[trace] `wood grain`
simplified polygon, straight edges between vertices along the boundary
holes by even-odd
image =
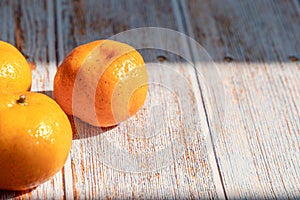
[[[0,1],[0,39],[11,43],[21,50],[31,65],[34,79],[32,89],[52,96],[53,79],[58,65],[73,47],[97,39],[105,39],[132,28],[157,26],[177,30],[190,36],[200,43],[215,62],[219,73],[212,67],[212,61],[198,52],[205,53],[190,40],[171,40],[158,37],[154,42],[163,44],[173,49],[180,49],[187,54],[188,60],[170,52],[154,49],[139,49],[147,64],[150,81],[150,88],[145,106],[133,117],[118,126],[107,129],[94,128],[76,119],[78,135],[74,138],[72,150],[63,170],[46,183],[31,191],[18,192],[0,191],[0,199],[14,198],[19,199],[97,199],[101,198],[114,199],[136,198],[153,199],[186,198],[190,199],[227,198],[281,198],[300,199],[300,193],[300,111],[300,75],[299,54],[300,6],[299,1],[258,1],[210,0],[134,1],[117,0],[111,1],[76,1],[66,0],[44,1]],[[151,41],[137,37],[135,42],[147,45]]]
[[[207,131],[205,116],[199,112],[198,106],[202,107],[201,97],[197,96],[198,86],[193,67],[177,56],[160,50],[147,50],[140,50],[148,64],[149,74],[151,82],[148,99],[144,107],[136,116],[114,128],[109,130],[102,130],[87,126],[77,121],[80,139],[73,142],[70,162],[66,166],[67,170],[72,172],[72,177],[66,180],[67,187],[74,189],[70,197],[77,199],[86,198],[171,198],[214,198],[218,196],[216,189],[222,187],[213,179],[218,179],[218,174],[213,174],[212,164],[207,155],[207,149],[211,149],[203,140],[204,131]],[[93,40],[107,38],[117,33],[132,28],[146,26],[158,26],[177,29],[177,24],[172,5],[165,4],[161,1],[145,1],[141,4],[134,1],[123,2],[118,1],[104,2],[78,1],[71,3],[67,1],[60,1],[56,6],[58,11],[57,15],[61,20],[58,29],[59,59],[61,60],[71,49],[80,44]],[[166,45],[176,49],[186,47],[186,51],[189,51],[184,41],[173,42]],[[137,163],[140,155],[136,152],[145,152],[152,156],[146,158],[142,157],[143,163]],[[164,63],[160,63],[156,58],[162,54],[168,60]],[[181,134],[191,134],[192,142],[187,142]],[[178,83],[178,77],[186,81],[187,87]],[[120,166],[112,164],[118,158],[124,163]],[[179,104],[178,96],[185,97],[184,105]],[[174,141],[178,140],[182,148],[174,147]],[[188,113],[186,119],[180,119],[182,112]],[[170,148],[168,153],[164,152],[165,148]],[[137,168],[136,164],[145,164]],[[131,162],[127,167],[126,162]],[[167,42],[161,39],[161,43]],[[146,40],[139,43],[150,41]],[[166,164],[162,165],[163,160]],[[121,166],[125,165],[128,169]]]
[[[232,198],[300,198],[299,171],[300,147],[299,132],[299,101],[299,93],[300,89],[299,80],[299,62],[290,62],[289,55],[299,56],[299,21],[294,21],[299,15],[297,1],[227,1],[221,3],[217,1],[206,1],[201,4],[197,1],[180,2],[188,8],[187,30],[206,48],[217,62],[225,89],[225,93],[229,99],[227,106],[228,111],[224,120],[210,125],[222,133],[218,139],[214,141],[219,166],[227,197]],[[234,60],[230,63],[222,62],[225,56],[229,56]],[[210,34],[214,37],[206,37]]]
[[[33,4],[29,1],[20,2],[18,1],[1,1],[1,35],[1,40],[6,41],[16,46],[23,54],[27,59],[32,70],[33,76],[32,91],[43,91],[52,90],[53,77],[56,71],[55,43],[54,24],[54,16],[53,3],[42,1]]]
[[[0,39],[8,42],[16,46],[25,56],[31,65],[33,78],[32,90],[42,92],[51,95],[51,92],[46,91],[52,91],[53,84],[52,84],[54,75],[56,71],[55,41],[54,24],[54,6],[52,1],[37,1],[33,3],[30,1],[0,1],[0,24],[1,28],[0,35]],[[50,198],[54,199],[59,197],[64,198],[64,193],[63,174],[60,172],[50,180],[36,189],[31,191],[18,192],[0,191],[0,199],[5,199],[15,197],[18,199],[26,199],[30,198],[35,199]]]

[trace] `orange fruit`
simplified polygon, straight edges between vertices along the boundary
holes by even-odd
[[[0,91],[8,93],[19,92],[30,90],[31,85],[32,81],[32,76],[30,68],[25,58],[17,48],[16,48],[12,45],[6,42],[0,41]]]
[[[72,131],[69,120],[66,115],[60,107],[54,100],[47,96],[39,93],[27,92],[7,94],[1,94],[0,103],[0,189],[13,190],[25,190],[35,187],[48,180],[62,168],[68,156],[71,147],[72,139]]]
[[[67,57],[63,61],[59,67],[54,80],[54,95],[56,100],[67,114],[73,115],[94,126],[106,127],[115,125],[125,120],[136,113],[141,108],[145,101],[147,95],[148,87],[147,83],[148,79],[145,63],[139,52],[129,45],[119,42],[111,40],[99,40],[79,46],[71,51]]]

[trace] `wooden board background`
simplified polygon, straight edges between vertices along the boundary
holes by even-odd
[[[135,117],[115,128],[100,134],[101,130],[78,123],[81,139],[74,139],[70,156],[64,168],[48,182],[31,191],[20,192],[0,191],[0,198],[33,199],[90,199],[106,198],[110,199],[139,198],[151,199],[162,198],[189,198],[193,199],[220,198],[300,198],[300,82],[300,67],[298,59],[300,58],[300,5],[299,1],[258,1],[213,0],[129,1],[70,1],[66,0],[46,1],[5,1],[0,1],[0,39],[16,45],[23,53],[31,64],[34,79],[32,89],[52,96],[53,80],[57,67],[70,50],[79,45],[97,39],[104,39],[126,30],[141,27],[163,27],[184,33],[198,41],[208,52],[219,70],[219,80],[223,85],[226,102],[225,107],[220,106],[219,99],[213,100],[206,92],[205,84],[200,74],[194,72],[212,73],[211,69],[203,66],[202,60],[197,57],[197,51],[188,41],[176,41],[166,44],[175,49],[182,48],[193,58],[193,63],[188,63],[172,53],[158,50],[145,50],[141,51],[151,70],[151,78],[153,82],[167,84],[169,88],[156,84],[151,84],[147,103]],[[148,151],[152,153],[168,146],[174,140],[183,136],[183,149],[171,147],[168,163],[161,169],[139,173],[133,173],[117,170],[109,164],[103,162],[103,158],[113,154],[103,142],[103,138],[107,138],[124,152]],[[133,133],[144,133],[139,137],[148,136],[153,132],[159,134],[151,139],[137,139]],[[188,86],[177,84],[179,75],[183,80],[187,80]],[[162,63],[156,58],[162,55],[168,59]],[[185,97],[183,107],[178,102],[178,97]],[[189,113],[182,121],[180,110]],[[193,139],[193,143],[184,139],[188,133]]]

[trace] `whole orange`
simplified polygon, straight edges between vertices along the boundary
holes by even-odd
[[[0,189],[13,190],[24,190],[32,188],[48,180],[62,168],[68,156],[71,147],[72,139],[72,131],[69,120],[64,112],[54,100],[47,96],[39,93],[27,92],[22,93],[6,94],[1,94],[0,103]]]
[[[19,50],[12,45],[6,42],[0,41],[0,92],[6,92],[10,93],[15,92],[20,92],[30,90],[31,85],[32,81],[32,76],[30,68],[24,56],[23,56]]]
[[[146,67],[143,59],[139,52],[129,45],[119,42],[111,40],[99,40],[79,46],[70,52],[68,56],[63,61],[59,67],[54,80],[54,95],[56,100],[67,114],[73,115],[90,124],[96,126],[106,127],[115,125],[125,120],[137,112],[143,105],[147,95],[148,87],[148,77]]]

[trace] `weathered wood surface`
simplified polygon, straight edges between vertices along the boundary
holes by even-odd
[[[148,63],[152,63],[155,71],[150,74],[150,81],[155,83],[151,85],[148,101],[140,114],[116,128],[106,132],[105,136],[112,142],[111,147],[106,147],[104,154],[97,154],[93,148],[104,148],[99,146],[102,136],[95,136],[75,141],[72,149],[71,154],[72,177],[72,188],[74,192],[72,197],[79,198],[87,197],[92,198],[100,197],[117,198],[188,198],[202,198],[217,197],[216,189],[221,187],[220,182],[212,180],[219,175],[213,174],[211,165],[215,166],[215,163],[209,162],[208,157],[203,158],[203,151],[205,151],[205,144],[200,143],[202,128],[178,121],[180,113],[176,96],[171,95],[169,90],[183,93],[190,89],[190,96],[185,95],[190,106],[189,119],[194,118],[205,122],[205,116],[200,117],[194,102],[193,90],[198,88],[193,69],[185,64],[181,64],[177,58],[170,54],[165,54],[172,71],[165,70],[157,61],[157,56],[164,52],[147,50],[143,55]],[[116,2],[112,4],[103,1],[103,3],[92,4],[80,2],[73,4],[62,2],[56,7],[61,7],[62,19],[58,34],[62,36],[62,41],[58,44],[62,44],[65,51],[58,54],[64,55],[76,45],[96,39],[106,38],[125,30],[137,27],[150,26],[159,26],[174,29],[178,29],[172,4],[165,4],[161,1],[144,1],[142,5],[133,1]],[[106,154],[117,157],[121,153],[128,151],[132,153],[142,151],[149,153],[159,152],[163,148],[167,148],[171,141],[185,132],[192,132],[199,142],[186,147],[183,154],[179,149],[173,148],[173,164],[166,166],[161,170],[156,170],[152,172],[136,173],[126,173],[116,170],[113,166],[109,166],[112,161],[108,160],[108,166],[102,165],[101,158]],[[187,79],[191,80],[192,84],[187,88],[176,84],[178,80],[170,74],[173,70],[179,72]],[[135,131],[139,131],[148,136],[152,134],[159,134],[146,140],[134,139]],[[180,40],[170,45],[176,49],[181,48]],[[114,152],[109,148],[121,148],[121,152]],[[145,120],[141,120],[142,115],[146,115]],[[167,86],[172,86],[175,88],[163,88]],[[97,184],[93,184],[93,180],[97,180]],[[156,84],[162,82],[162,87]],[[91,188],[86,186],[93,185]],[[126,154],[124,159],[126,163]]]
[[[217,126],[216,128],[221,133],[214,143],[217,158],[225,191],[228,198],[300,198],[300,111],[300,89],[299,62],[291,62],[292,56],[300,57],[300,43],[299,1],[221,1],[205,1],[200,4],[197,0],[182,2],[182,6],[186,8],[187,16],[186,23],[189,33],[207,49],[212,57],[217,61],[220,71],[226,94],[229,98],[226,116],[223,121],[219,121],[209,126]],[[228,62],[222,60],[227,56],[231,57],[234,61]]]
[[[56,71],[55,41],[54,22],[54,4],[50,1],[35,1],[34,3],[29,1],[0,1],[0,39],[15,45],[25,56],[27,58],[31,65],[33,77],[32,90],[35,91],[40,91],[51,95],[48,91],[52,90],[52,84],[53,76]],[[39,199],[44,198],[50,198],[54,199],[58,197],[64,197],[64,189],[63,184],[64,178],[62,172],[59,172],[54,178],[28,194],[28,191],[22,192],[15,192],[1,191],[0,194],[1,198],[5,199],[14,197]]]
[[[300,26],[300,6],[298,1],[222,1],[163,1],[79,1],[57,0],[53,1],[0,1],[0,39],[16,45],[28,58],[33,70],[33,90],[52,95],[53,79],[57,66],[71,49],[80,44],[97,39],[104,39],[129,29],[147,26],[164,27],[182,32],[194,38],[208,51],[220,71],[219,79],[223,84],[225,97],[221,99],[204,79],[199,72],[209,77],[214,71],[199,56],[191,41],[176,40],[172,43],[168,40],[158,39],[162,43],[173,49],[183,49],[195,63],[196,72],[192,64],[169,52],[158,50],[140,50],[148,65],[151,83],[146,104],[136,116],[112,129],[102,130],[77,122],[80,138],[74,139],[70,156],[63,170],[46,183],[29,192],[20,192],[0,191],[0,198],[35,199],[48,198],[52,199],[127,198],[205,198],[300,198],[300,98],[299,61],[292,62],[294,56],[299,58]],[[136,169],[138,157],[136,152],[149,153],[157,163],[148,162]],[[122,155],[124,164],[128,157],[132,167],[127,170],[112,162]],[[164,62],[159,62],[157,57],[162,55],[168,59]],[[155,153],[170,148],[170,153]],[[165,164],[158,163],[163,155]]]

